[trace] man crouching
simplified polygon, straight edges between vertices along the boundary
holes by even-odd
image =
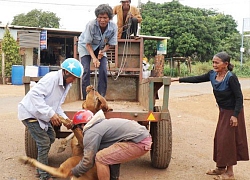
[[[110,172],[109,165],[113,165],[123,163],[140,157],[145,154],[151,149],[152,139],[149,132],[146,127],[139,124],[138,122],[131,120],[119,118],[114,118],[106,119],[102,110],[98,111],[94,116],[92,112],[88,110],[80,110],[77,115],[76,113],[73,119],[73,124],[79,124],[83,129],[83,150],[84,154],[82,159],[76,167],[71,170],[71,175],[78,177],[85,173],[96,164],[97,170],[98,180],[110,180]],[[86,126],[83,124],[87,122]]]

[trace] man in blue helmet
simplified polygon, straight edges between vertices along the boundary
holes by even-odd
[[[18,105],[18,118],[28,129],[32,137],[35,141],[38,149],[38,156],[37,160],[42,163],[48,165],[48,155],[51,145],[55,140],[55,132],[53,126],[60,126],[61,122],[59,118],[59,115],[66,119],[69,119],[64,112],[61,107],[72,84],[71,83],[76,79],[81,77],[83,73],[83,67],[81,63],[77,60],[73,58],[67,58],[61,65],[61,70],[51,72],[47,74],[38,81],[33,88],[29,91]],[[54,180],[47,172],[38,169],[38,175],[41,180]]]

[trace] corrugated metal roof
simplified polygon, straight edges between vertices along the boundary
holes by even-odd
[[[161,40],[170,39],[170,37],[165,37],[157,36],[153,36],[143,35],[139,35],[139,37],[141,37],[145,40]]]
[[[82,31],[77,31],[64,29],[54,28],[44,28],[36,27],[20,26],[12,25],[8,25],[8,28],[12,29],[27,30],[37,30],[35,31],[47,30],[49,32],[53,32],[67,34],[80,34],[81,32]],[[4,29],[7,26],[5,25],[0,24],[0,28]]]

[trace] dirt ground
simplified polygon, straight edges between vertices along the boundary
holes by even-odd
[[[214,176],[209,176],[204,173],[209,169],[214,168],[215,164],[212,159],[213,139],[215,129],[218,116],[218,110],[212,92],[210,85],[205,83],[198,85],[173,83],[170,87],[169,109],[171,115],[173,134],[173,146],[170,166],[166,169],[156,169],[151,166],[149,153],[146,155],[136,160],[122,164],[120,180],[161,180],[165,179],[174,180],[178,179],[185,180],[212,180]],[[24,125],[17,120],[17,105],[24,95],[24,86],[4,85],[0,85],[0,140],[1,144],[0,149],[0,179],[7,180],[35,180],[35,168],[22,164],[18,162],[18,156],[25,155],[24,142]],[[245,100],[244,100],[246,124],[248,137],[250,139],[250,84],[250,79],[243,79],[241,83]],[[56,140],[51,149],[49,156],[49,161],[51,165],[57,167],[70,156],[70,150],[69,146],[63,153],[58,154],[57,150],[61,140]],[[234,167],[235,177],[239,180],[250,180],[249,168],[250,170],[250,164],[248,160],[247,162],[240,162]],[[63,105],[65,110],[70,107],[73,108],[71,103]],[[162,89],[158,93],[162,95]],[[161,99],[157,103],[161,104]]]

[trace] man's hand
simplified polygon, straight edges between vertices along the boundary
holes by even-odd
[[[70,122],[68,124],[64,124],[65,127],[67,127],[67,129],[72,129],[73,127],[73,121],[69,119],[66,120]]]
[[[58,115],[56,114],[54,114],[50,119],[53,126],[60,126],[62,124]]]
[[[93,61],[94,67],[97,68],[100,66],[100,61],[96,58],[94,58]]]
[[[133,18],[134,16],[130,11],[128,15],[130,17],[128,18]]]
[[[98,59],[100,60],[104,55],[104,51],[100,50],[98,54]]]

